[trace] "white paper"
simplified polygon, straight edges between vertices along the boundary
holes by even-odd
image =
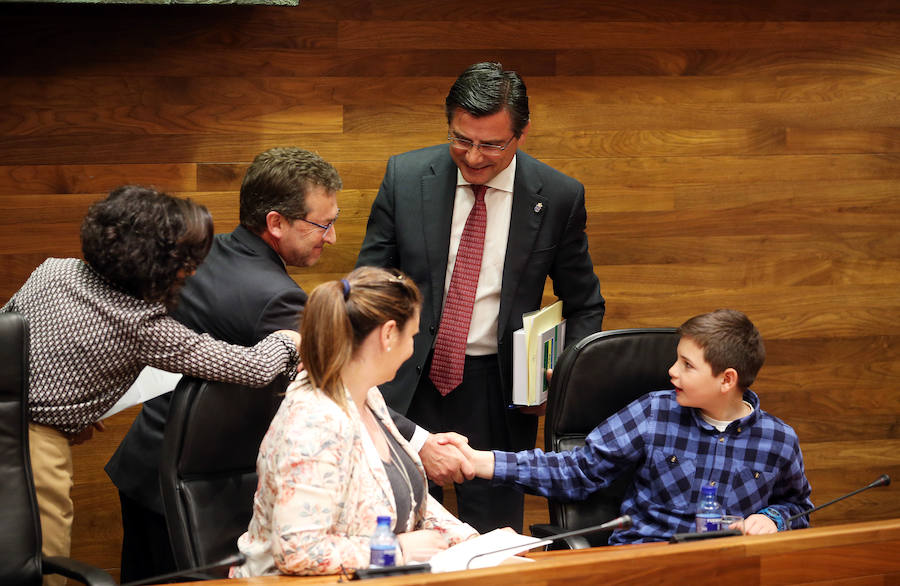
[[[125,409],[144,402],[170,391],[174,390],[183,375],[165,371],[152,367],[145,367],[132,385],[118,401],[105,413],[99,419],[103,419],[109,417]]]
[[[488,567],[499,565],[504,560],[514,555],[528,550],[543,542],[548,542],[535,537],[522,535],[506,529],[496,529],[490,532],[462,542],[436,554],[429,561],[432,573],[436,573]],[[474,556],[483,553],[487,554],[475,558]]]

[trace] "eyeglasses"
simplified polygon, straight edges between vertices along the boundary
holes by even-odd
[[[456,136],[449,132],[447,138],[453,147],[459,150],[469,151],[474,148],[486,157],[499,157],[507,148],[515,136],[511,137],[504,145],[499,145],[488,143],[481,143],[477,144],[470,140]]]
[[[328,224],[324,225],[302,218],[296,218],[299,220],[317,227],[323,230],[323,236],[331,229],[332,229],[339,216],[340,210],[338,210],[334,217]]]

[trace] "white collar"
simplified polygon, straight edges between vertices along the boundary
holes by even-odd
[[[488,187],[510,193],[514,192],[513,191],[517,158],[515,154],[508,166],[486,184]],[[457,186],[472,185],[463,178],[461,171],[457,169]]]

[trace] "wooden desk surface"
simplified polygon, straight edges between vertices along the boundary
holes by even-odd
[[[421,574],[378,579],[377,584],[385,586],[424,584],[430,585],[483,584],[552,585],[637,583],[683,585],[727,582],[733,584],[844,584],[856,586],[900,584],[900,518],[888,520],[808,529],[763,536],[741,536],[678,544],[648,544],[599,548],[578,551],[536,552],[529,555],[535,562],[440,574]],[[205,584],[221,586],[301,586],[337,583],[339,576],[294,577],[290,576],[268,576],[248,579],[210,581]]]

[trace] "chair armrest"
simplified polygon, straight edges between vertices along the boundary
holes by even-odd
[[[565,538],[548,546],[548,550],[571,549],[586,549],[591,547],[589,541],[583,536],[578,535]],[[557,535],[564,533],[568,531],[560,527],[549,524],[535,524],[528,527],[532,536],[544,539],[552,539]]]
[[[42,574],[58,574],[73,579],[90,586],[117,586],[111,575],[104,571],[91,565],[68,558],[58,556],[42,557]]]

